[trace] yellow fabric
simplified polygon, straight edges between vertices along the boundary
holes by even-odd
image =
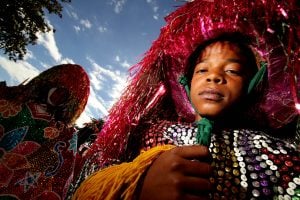
[[[109,200],[120,199],[129,200],[133,199],[134,193],[140,178],[143,174],[146,169],[150,166],[157,156],[163,152],[171,149],[176,146],[170,145],[164,145],[155,147],[147,151],[142,152],[138,157],[131,162],[127,163],[123,163],[119,165],[115,165],[104,169],[94,173],[87,179],[82,183],[73,196],[73,200]]]

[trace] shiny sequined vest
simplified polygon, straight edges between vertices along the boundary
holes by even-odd
[[[220,133],[213,133],[210,149],[213,159],[214,172],[210,180],[214,187],[214,191],[211,195],[211,199],[296,199],[300,199],[300,152],[296,150],[295,146],[285,141],[271,137],[262,132],[245,129],[237,130],[224,130]],[[163,120],[162,122],[154,126],[144,135],[143,144],[143,148],[146,150],[158,145],[165,144],[172,144],[180,146],[185,145],[192,145],[196,144],[196,139],[197,127],[192,124],[173,124]]]

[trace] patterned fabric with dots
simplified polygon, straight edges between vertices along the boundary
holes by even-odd
[[[213,133],[211,144],[209,148],[213,158],[212,166],[214,167],[213,175],[210,180],[214,187],[214,191],[211,195],[211,199],[300,199],[300,153],[294,145],[280,139],[271,137],[260,131],[245,129],[234,130],[228,129],[218,133]],[[143,142],[143,149],[146,150],[158,145],[169,144],[173,144],[178,146],[187,145],[196,145],[196,139],[197,127],[193,124],[182,124],[163,121],[146,132]]]

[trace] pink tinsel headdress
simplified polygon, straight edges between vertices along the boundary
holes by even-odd
[[[268,74],[268,83],[265,96],[260,105],[261,111],[267,116],[266,120],[271,127],[278,128],[292,121],[299,113],[294,105],[299,105],[299,95],[297,90],[300,86],[300,54],[299,46],[300,32],[300,9],[299,1],[295,0],[283,1],[277,0],[195,0],[181,7],[166,17],[167,25],[161,29],[161,34],[145,55],[141,62],[132,68],[133,77],[129,85],[117,103],[111,110],[106,123],[93,148],[95,150],[101,149],[105,152],[104,157],[118,158],[124,151],[129,135],[134,133],[135,127],[141,123],[143,118],[151,113],[160,112],[156,109],[167,96],[171,96],[175,106],[173,110],[177,117],[189,121],[193,120],[193,111],[183,89],[178,82],[179,77],[184,73],[188,58],[198,45],[225,32],[240,32],[252,38],[254,42],[251,47],[260,58],[267,62]]]

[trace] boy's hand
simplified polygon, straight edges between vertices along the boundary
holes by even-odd
[[[140,200],[179,200],[189,200],[208,199],[208,195],[211,190],[211,185],[209,178],[212,172],[212,168],[210,164],[211,157],[208,148],[203,146],[184,146],[182,147],[177,147],[161,154],[153,163],[146,173],[146,175],[141,189]]]

